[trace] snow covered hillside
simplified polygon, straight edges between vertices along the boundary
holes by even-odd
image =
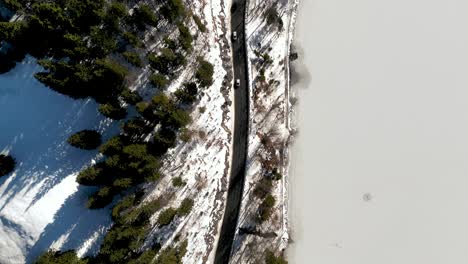
[[[104,142],[111,137],[118,134],[121,122],[112,121],[99,114],[97,104],[92,100],[74,100],[51,90],[38,82],[32,75],[42,69],[29,57],[9,73],[0,76],[0,152],[11,154],[18,162],[15,172],[0,179],[0,263],[31,263],[40,254],[49,249],[66,250],[75,248],[80,256],[96,253],[105,232],[112,224],[109,209],[91,210],[86,208],[87,197],[96,189],[78,185],[75,181],[78,172],[102,157],[95,151],[85,151],[71,147],[66,141],[71,134],[84,129],[95,129],[102,133]],[[188,25],[194,37],[194,51],[187,59],[189,65],[178,72],[177,77],[166,90],[168,94],[174,92],[185,82],[193,79],[196,62],[200,56],[214,65],[214,85],[204,89],[191,114],[193,121],[187,128],[192,139],[187,142],[181,141],[165,156],[161,171],[164,176],[158,184],[147,184],[145,202],[163,196],[172,197],[167,207],[178,206],[183,199],[190,198],[195,201],[191,213],[182,219],[176,219],[170,225],[160,228],[155,224],[158,212],[152,218],[154,226],[148,236],[146,245],[156,242],[167,248],[175,238],[187,239],[188,244],[183,263],[205,263],[213,256],[218,230],[223,215],[230,161],[231,137],[232,74],[229,39],[229,18],[230,0],[208,1],[201,0],[187,3],[187,8],[200,17],[208,30],[204,33],[199,32],[195,23]],[[141,70],[132,71],[130,89],[139,91],[145,99],[155,94],[148,81],[150,71],[148,66]],[[172,186],[173,178],[181,178],[184,186]],[[154,45],[148,45],[150,49],[157,48],[158,42],[153,39]]]
[[[0,75],[0,153],[9,153],[15,157],[18,163],[14,172],[10,175],[0,178],[0,263],[19,263],[30,262],[38,255],[50,247],[64,249],[76,248],[80,254],[93,253],[100,238],[111,223],[108,209],[90,210],[86,208],[87,197],[94,189],[80,186],[75,182],[76,174],[84,167],[93,162],[97,155],[97,151],[84,151],[71,147],[66,141],[71,134],[83,129],[95,129],[103,133],[104,140],[118,133],[118,123],[110,121],[99,114],[95,103],[90,100],[75,100],[59,94],[43,86],[32,75],[41,69],[32,58],[28,58],[7,74]]]
[[[159,228],[155,223],[159,213],[152,216],[154,227],[147,241],[155,239],[165,247],[169,246],[176,237],[180,240],[187,239],[188,244],[183,263],[201,263],[212,262],[216,244],[216,239],[224,210],[229,173],[232,127],[232,69],[230,45],[228,39],[230,35],[229,16],[230,0],[219,1],[193,1],[189,8],[203,20],[207,28],[206,34],[198,34],[195,47],[199,54],[194,54],[191,59],[196,60],[196,56],[203,56],[214,65],[214,84],[204,91],[191,116],[194,121],[188,128],[192,133],[192,138],[190,142],[180,142],[174,149],[170,150],[164,162],[162,173],[166,176],[155,186],[148,186],[150,194],[146,200],[152,200],[162,196],[175,197],[167,207],[177,207],[184,198],[192,198],[195,203],[189,216],[175,221],[169,227]],[[173,90],[188,77],[193,76],[192,69],[188,68],[179,74],[179,78],[167,90]],[[171,181],[179,177],[184,181],[185,185],[181,187],[173,187]]]

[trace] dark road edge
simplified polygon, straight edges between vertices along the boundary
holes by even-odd
[[[249,120],[249,90],[248,71],[245,29],[246,7],[246,0],[234,0],[232,4],[231,13],[231,32],[237,31],[238,39],[234,41],[230,35],[232,45],[233,57],[234,80],[240,79],[240,86],[234,89],[234,113],[234,129],[231,171],[225,209],[214,261],[215,264],[225,264],[229,263],[241,205],[245,179],[248,140]]]

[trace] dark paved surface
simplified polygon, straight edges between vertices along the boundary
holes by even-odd
[[[232,40],[233,52],[234,81],[240,79],[240,86],[235,89],[234,106],[235,111],[232,164],[226,206],[218,244],[215,257],[215,264],[227,264],[229,260],[240,209],[245,178],[245,173],[247,153],[248,126],[249,122],[249,97],[247,67],[247,60],[245,36],[245,10],[246,0],[234,0],[231,10],[232,17],[231,20],[231,26],[232,32],[236,31],[238,35],[238,40]]]

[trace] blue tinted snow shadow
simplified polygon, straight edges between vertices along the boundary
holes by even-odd
[[[15,172],[0,179],[0,216],[15,224],[14,216],[6,215],[3,209],[16,199],[25,199],[17,193],[29,190],[40,182],[44,182],[41,188],[33,194],[33,200],[23,201],[29,204],[25,211],[65,178],[87,166],[97,157],[97,151],[84,151],[69,146],[66,141],[71,134],[84,129],[96,129],[102,133],[105,140],[118,133],[119,123],[105,118],[98,113],[96,103],[92,100],[75,100],[55,92],[43,85],[34,78],[34,73],[42,70],[31,57],[27,57],[23,63],[17,65],[15,69],[6,74],[0,75],[0,152],[9,153],[17,159],[17,165]],[[45,250],[58,238],[65,232],[71,232],[64,245],[69,248],[77,247],[93,233],[110,224],[109,209],[92,211],[85,208],[86,197],[93,189],[80,187],[78,191],[63,201],[57,201],[61,206],[51,223],[45,228],[38,241],[23,253],[30,256],[28,262],[32,261],[31,257],[36,255]],[[29,232],[26,230],[18,230],[18,232]]]

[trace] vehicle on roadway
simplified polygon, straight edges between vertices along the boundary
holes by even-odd
[[[237,40],[238,36],[237,37],[237,33],[235,30],[232,34],[232,38],[233,40]]]
[[[235,88],[238,88],[240,85],[240,79],[236,79],[235,82]]]

